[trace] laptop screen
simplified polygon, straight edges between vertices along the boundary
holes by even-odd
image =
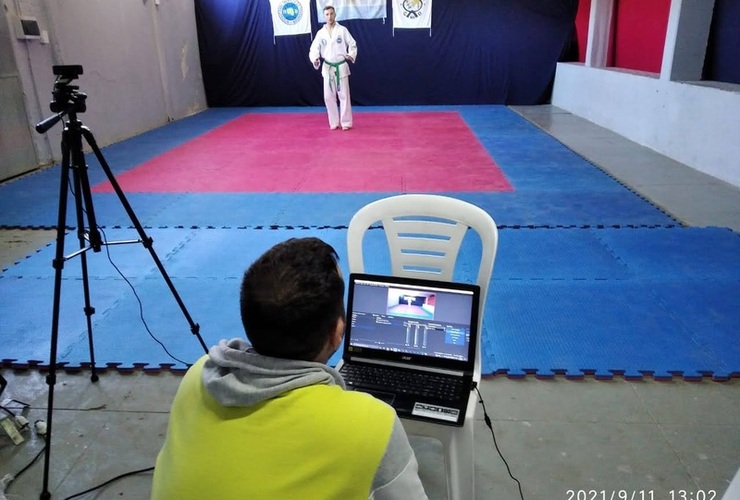
[[[479,288],[475,285],[362,274],[351,274],[348,294],[346,350],[351,353],[424,364],[441,366],[466,364],[472,359],[477,332]]]

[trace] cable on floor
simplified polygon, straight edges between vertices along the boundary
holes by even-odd
[[[184,361],[171,354],[167,348],[151,331],[144,317],[143,304],[134,286],[126,277],[114,262],[110,253],[109,246],[107,243],[107,237],[102,227],[98,226],[98,228],[102,234],[107,256],[111,264],[122,278],[128,285],[131,289],[138,303],[140,318],[144,327],[151,338],[158,343],[169,357],[187,367],[191,367],[191,364]]]
[[[6,500],[5,494],[7,490],[13,482],[31,467],[36,462],[46,449],[46,446],[43,446],[40,450],[28,464],[15,474],[6,474],[0,481],[0,500]]]
[[[104,487],[116,481],[124,478],[130,476],[142,473],[153,471],[155,467],[150,467],[148,468],[142,469],[121,474],[101,484],[76,494],[70,496],[65,498],[64,500],[70,500],[99,489]]]
[[[484,420],[491,432],[495,448],[505,465],[509,476],[517,483],[520,498],[524,500],[523,492],[520,481],[512,474],[510,467],[499,448],[494,431],[492,426],[492,422],[487,412],[486,408],[485,403],[479,390],[477,384],[474,384],[474,388],[477,393],[479,398],[479,402],[482,406],[484,414]]]
[[[96,225],[97,229],[102,233],[102,245],[105,247],[108,260],[121,277],[128,285],[131,289],[138,303],[140,318],[147,333],[154,341],[158,343],[169,357],[189,368],[192,364],[184,361],[171,354],[167,348],[151,331],[144,317],[143,304],[134,286],[126,277],[112,259],[106,234],[101,226]],[[77,195],[74,190],[71,179],[68,182],[68,188],[74,198]],[[85,215],[89,215],[83,206],[82,210]]]

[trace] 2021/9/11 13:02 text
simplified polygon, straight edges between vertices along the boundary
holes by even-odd
[[[567,490],[565,500],[668,500],[718,500],[717,493],[715,490],[669,490],[666,496],[656,495],[654,490]]]

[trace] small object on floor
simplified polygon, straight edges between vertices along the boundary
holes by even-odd
[[[34,425],[37,435],[41,436],[45,436],[47,432],[47,425],[45,421],[41,420],[37,420]]]
[[[19,415],[15,417],[15,422],[17,426],[20,431],[26,430],[29,426],[29,422],[27,418],[22,415]]]
[[[0,426],[8,435],[15,445],[19,445],[25,440],[16,427],[14,423],[11,418],[4,417],[0,422]]]

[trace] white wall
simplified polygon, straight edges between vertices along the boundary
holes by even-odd
[[[10,25],[5,22],[5,13],[0,10],[0,179],[10,177],[21,174],[30,170],[36,166],[36,157],[33,144],[32,129],[26,119],[26,111],[24,103],[22,82],[15,65],[15,57],[12,49],[11,32]]]
[[[682,82],[667,81],[656,76],[603,68],[594,68],[572,63],[560,63],[557,68],[552,104],[608,129],[675,160],[734,185],[740,187],[740,89],[734,91]]]
[[[207,108],[201,72],[193,1],[184,0],[72,0],[56,1],[32,0],[5,0],[4,5],[9,26],[14,15],[37,16],[41,30],[48,33],[49,44],[39,40],[11,40],[18,73],[22,81],[27,118],[31,127],[52,113],[49,108],[55,78],[52,72],[53,64],[81,64],[85,71],[75,83],[87,96],[87,111],[77,117],[92,131],[100,147],[126,139],[174,120],[193,114]],[[61,123],[44,135],[34,134],[34,143],[37,166],[60,161]]]
[[[740,188],[740,85],[700,82],[714,4],[714,0],[672,0],[660,75],[604,67],[603,47],[607,45],[613,0],[592,0],[586,63],[558,63],[552,98],[553,105],[575,114],[684,164],[736,186]]]

